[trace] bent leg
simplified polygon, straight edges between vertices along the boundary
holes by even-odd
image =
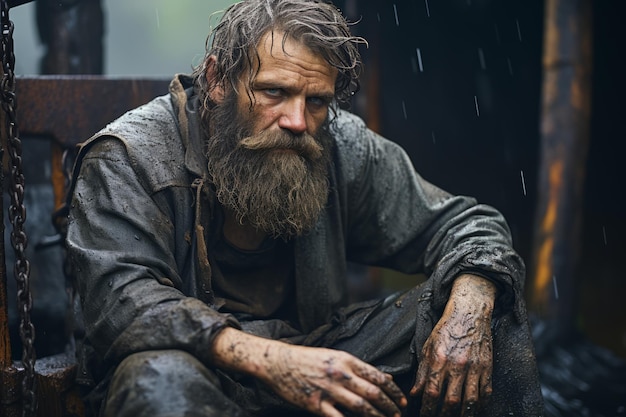
[[[136,353],[127,358],[117,367],[110,385],[104,412],[104,417],[208,417],[212,416],[231,417],[248,415],[222,393],[219,380],[216,375],[191,355],[185,352],[176,350],[163,350]]]
[[[401,294],[395,294],[378,303],[363,303],[340,310],[331,323],[314,330],[304,344],[333,348],[346,351],[386,372],[391,373],[401,389],[407,394],[414,382],[418,364],[419,352],[439,317],[431,307],[432,293],[427,285],[421,285]],[[494,353],[492,382],[493,394],[487,408],[481,415],[495,417],[511,415],[538,416],[543,414],[543,405],[532,340],[527,321],[518,323],[510,313],[492,322],[492,332]],[[409,398],[409,405],[405,415],[418,415],[421,398]]]

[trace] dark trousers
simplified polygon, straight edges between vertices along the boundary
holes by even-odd
[[[309,415],[287,404],[254,379],[210,369],[186,352],[174,350],[138,352],[125,359],[116,369],[110,384],[104,413],[106,417],[250,416],[302,416]],[[418,360],[417,354],[437,319],[430,308],[430,294],[424,285],[403,293],[390,296],[383,300],[356,304],[339,311],[329,323],[306,335],[300,334],[283,321],[242,321],[244,331],[292,343],[344,350],[392,375],[406,394],[414,382]],[[493,320],[494,356],[493,394],[487,409],[483,414],[487,416],[539,416],[543,414],[543,406],[528,323],[516,323],[510,315]],[[409,398],[410,403],[404,415],[418,416],[420,404],[419,398]]]

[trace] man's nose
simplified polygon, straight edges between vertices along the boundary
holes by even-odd
[[[286,129],[295,135],[303,134],[307,129],[307,124],[305,114],[305,100],[295,98],[284,104],[285,106],[283,113],[279,119],[278,123],[280,128]]]

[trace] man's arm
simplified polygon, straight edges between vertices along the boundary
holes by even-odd
[[[207,347],[218,330],[225,326],[238,326],[237,322],[231,317],[217,312],[203,302],[182,293],[183,281],[190,278],[179,275],[175,252],[177,247],[186,245],[184,238],[176,239],[185,229],[168,216],[167,203],[157,204],[153,193],[146,189],[134,169],[125,146],[120,140],[106,137],[93,144],[80,163],[80,173],[74,179],[74,190],[70,214],[67,241],[68,251],[75,273],[83,308],[87,337],[101,358],[113,365],[131,353],[155,349],[181,349],[192,353],[202,361],[208,363]],[[192,206],[192,193],[180,192],[175,200],[186,209]],[[183,224],[183,213],[175,220]],[[194,223],[187,221],[190,230]]]
[[[411,395],[423,394],[421,415],[426,417],[437,415],[438,404],[442,403],[440,415],[450,415],[461,410],[463,416],[470,416],[475,414],[480,405],[486,401],[491,393],[492,355],[491,320],[496,292],[495,284],[485,279],[474,275],[465,274],[460,276],[454,281],[449,300],[440,319],[423,347],[415,385],[411,391]]]
[[[441,395],[448,400],[449,408],[456,402],[471,406],[477,397],[486,397],[490,390],[490,377],[493,361],[491,350],[491,314],[497,315],[513,313],[518,320],[524,320],[523,283],[525,272],[523,261],[512,247],[511,231],[501,213],[491,207],[479,204],[472,197],[454,196],[429,183],[416,173],[409,158],[400,147],[369,130],[359,118],[343,113],[336,124],[337,132],[338,178],[347,185],[337,188],[344,193],[348,208],[345,218],[347,222],[347,255],[352,261],[386,267],[408,273],[423,273],[429,277],[428,287],[432,290],[428,305],[433,316],[443,314],[431,335],[426,336],[430,329],[418,328],[417,343],[422,351],[418,381],[412,393],[425,392],[424,405],[434,408]]]
[[[335,350],[291,345],[278,341],[257,337],[232,328],[225,328],[217,334],[210,353],[216,367],[236,371],[253,376],[264,382],[285,400],[320,416],[339,417],[343,415],[341,410],[349,410],[361,416],[389,416],[400,417],[400,408],[406,406],[406,400],[402,392],[394,383],[391,376],[382,372],[347,353]]]

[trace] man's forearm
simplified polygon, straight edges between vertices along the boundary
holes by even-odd
[[[213,363],[217,368],[230,370],[254,376],[261,379],[265,376],[267,365],[271,350],[275,349],[280,342],[251,335],[236,329],[229,327],[222,329],[215,338],[211,348]]]
[[[310,412],[320,415],[336,415],[339,411],[334,407],[342,407],[359,415],[378,415],[400,417],[400,408],[406,406],[406,400],[402,392],[395,384],[391,376],[380,371],[345,352],[329,349],[291,345],[278,341],[253,336],[232,328],[225,328],[215,338],[211,349],[215,366],[247,374],[257,378],[264,382],[285,400]]]
[[[485,278],[476,275],[468,274],[463,274],[456,278],[453,284],[448,305],[452,304],[458,308],[461,308],[468,313],[479,314],[486,318],[490,318],[493,311],[497,289],[494,283]]]

